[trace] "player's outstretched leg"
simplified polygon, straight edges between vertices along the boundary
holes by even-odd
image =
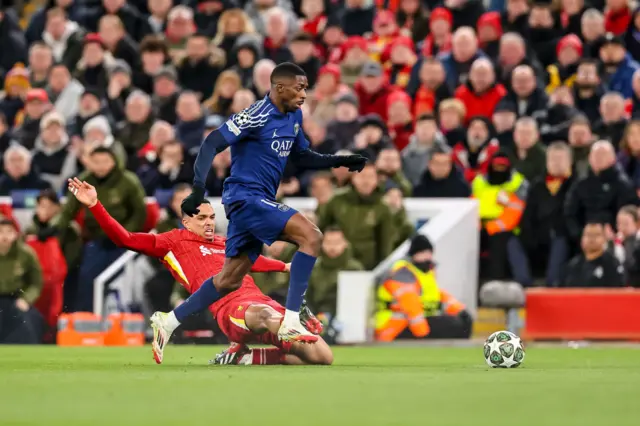
[[[280,342],[277,337],[277,333],[281,326],[283,319],[283,315],[271,306],[267,305],[256,304],[249,307],[245,313],[244,319],[247,327],[254,333],[259,334],[264,333],[264,338],[262,343],[270,343],[280,347],[281,353],[285,356],[281,363],[291,365],[331,365],[333,362],[333,354],[330,348],[322,338],[317,336],[316,344],[310,345],[299,342]],[[275,350],[280,348],[270,348],[267,350],[274,350],[268,356],[277,357]]]
[[[322,240],[322,234],[318,228],[302,214],[296,212],[288,221],[283,231],[283,239],[298,244],[298,250],[294,256],[291,265],[289,287],[285,306],[286,308],[284,319],[277,333],[279,338],[284,341],[291,342],[297,341],[307,343],[317,342],[317,337],[303,326],[300,319],[300,310],[302,306],[303,298],[308,286],[309,279],[319,253]]]
[[[226,258],[221,272],[215,276],[208,279],[179,306],[169,313],[155,312],[150,319],[154,335],[152,346],[153,354],[156,363],[161,364],[163,359],[163,351],[175,329],[190,315],[203,311],[224,295],[239,288],[243,278],[250,270],[253,262],[245,255],[232,258]]]

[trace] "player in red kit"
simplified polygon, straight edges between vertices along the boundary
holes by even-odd
[[[140,233],[130,233],[110,215],[99,201],[95,187],[76,178],[68,180],[69,191],[83,204],[87,206],[106,235],[117,245],[159,259],[190,294],[196,291],[207,278],[220,272],[225,259],[225,238],[214,235],[215,223],[215,212],[207,200],[200,207],[200,212],[193,216],[183,215],[182,222],[184,229],[176,229],[162,234]],[[261,292],[250,276],[246,275],[239,289],[224,296],[208,308],[216,319],[222,331],[233,344],[215,359],[217,364],[331,364],[333,357],[330,347],[319,337],[317,345],[305,345],[297,342],[289,343],[281,342],[277,337],[285,308]],[[252,272],[288,271],[288,265],[283,262],[259,256],[252,268]],[[170,336],[161,334],[154,328],[153,354],[157,364],[162,363],[164,348]],[[321,324],[306,307],[301,314],[304,326],[314,334],[321,333]],[[265,349],[248,349],[247,343],[269,344],[276,347]]]

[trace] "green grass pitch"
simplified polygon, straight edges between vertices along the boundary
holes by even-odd
[[[118,426],[122,425],[179,426],[219,425],[244,426],[378,426],[387,425],[410,426],[640,426],[640,348],[528,348],[523,367],[513,370],[491,369],[484,364],[481,348],[377,347],[335,348],[336,364],[329,367],[246,366],[208,366],[207,361],[220,347],[168,346],[164,365],[153,364],[150,348],[63,348],[50,347],[0,347],[0,425],[5,426]]]

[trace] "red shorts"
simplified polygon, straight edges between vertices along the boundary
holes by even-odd
[[[220,305],[214,314],[216,317],[219,327],[231,342],[244,343],[256,343],[260,344],[271,345],[281,348],[287,345],[279,341],[276,335],[267,331],[261,334],[257,334],[248,329],[245,323],[245,315],[247,308],[253,305],[267,305],[284,315],[285,308],[274,300],[263,294],[254,294],[238,294],[233,297],[227,302]]]

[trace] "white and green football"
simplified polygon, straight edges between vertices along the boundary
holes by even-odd
[[[508,331],[499,331],[490,335],[485,342],[484,347],[484,355],[487,365],[494,368],[514,368],[520,366],[524,360],[525,354],[524,348],[520,338],[516,335]]]

